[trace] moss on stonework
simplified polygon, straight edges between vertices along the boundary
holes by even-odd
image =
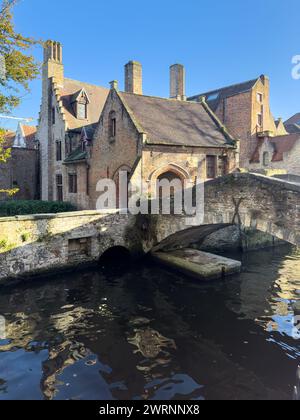
[[[8,252],[17,247],[18,246],[14,243],[8,243],[10,242],[6,239],[1,239],[0,242],[0,253],[3,253]]]
[[[44,234],[42,234],[37,238],[37,242],[41,243],[42,242],[48,242],[52,240],[50,239],[52,239],[54,235],[49,231],[49,228],[47,228]]]
[[[24,243],[29,241],[31,237],[30,233],[26,232],[25,232],[20,235],[21,239],[22,242]]]

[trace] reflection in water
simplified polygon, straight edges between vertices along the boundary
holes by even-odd
[[[295,383],[295,373],[300,360],[300,341],[295,328],[293,305],[300,297],[300,254],[291,248],[251,253],[244,256],[244,272],[223,282],[200,283],[153,266],[138,267],[120,277],[91,271],[84,273],[59,275],[56,279],[41,280],[23,285],[0,287],[0,314],[5,316],[7,323],[7,340],[0,341],[0,399],[182,399],[186,400],[213,399],[289,399],[296,398],[299,385]]]
[[[300,365],[297,370],[296,377],[296,384],[294,388],[293,400],[298,401],[300,401]]]

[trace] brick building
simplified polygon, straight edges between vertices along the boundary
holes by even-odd
[[[39,166],[38,145],[36,141],[36,127],[20,124],[19,124],[16,132],[10,132],[6,137],[6,147],[11,149],[11,157],[4,163],[0,163],[0,189],[13,189],[18,188],[19,190],[16,194],[9,198],[6,194],[0,192],[0,200],[5,200],[9,199],[18,200],[30,200],[39,199]]]
[[[283,125],[277,126],[270,109],[270,84],[268,76],[262,75],[256,79],[231,86],[192,96],[187,100],[198,101],[204,97],[207,103],[216,114],[220,120],[234,136],[240,140],[240,166],[244,168],[251,168],[250,162],[260,139],[269,135],[273,136],[284,135],[288,134]]]
[[[238,164],[238,142],[225,127],[204,100],[197,103],[186,101],[185,90],[185,73],[182,65],[171,66],[171,86],[170,99],[144,96],[142,89],[142,68],[139,63],[132,61],[125,66],[125,92],[119,92],[117,82],[112,82],[109,89],[65,78],[62,57],[62,48],[59,43],[48,41],[45,47],[44,53],[42,101],[38,132],[41,152],[42,199],[71,201],[81,209],[95,208],[97,197],[96,185],[100,179],[107,178],[117,180],[120,170],[127,171],[131,180],[141,180],[149,183],[161,177],[195,180],[200,173],[202,179],[213,178],[235,170]]]

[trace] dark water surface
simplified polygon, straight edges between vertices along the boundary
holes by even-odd
[[[0,314],[6,317],[7,339],[0,341],[0,399],[175,399],[292,399],[297,366],[300,362],[300,337],[294,329],[292,302],[299,297],[300,281],[300,253],[290,248],[281,248],[276,250],[255,252],[244,256],[244,272],[225,281],[203,284],[147,263],[123,275],[104,274],[94,271],[59,275],[55,278],[37,280],[21,285],[0,288]]]

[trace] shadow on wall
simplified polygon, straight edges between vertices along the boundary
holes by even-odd
[[[106,260],[111,260],[115,264],[121,260],[138,257],[143,253],[142,240],[138,226],[134,217],[122,215],[116,213],[104,215],[96,212],[77,212],[72,213],[53,215],[42,215],[7,218],[0,218],[0,280],[36,275],[63,269],[72,269],[89,264],[98,264],[101,255]]]

